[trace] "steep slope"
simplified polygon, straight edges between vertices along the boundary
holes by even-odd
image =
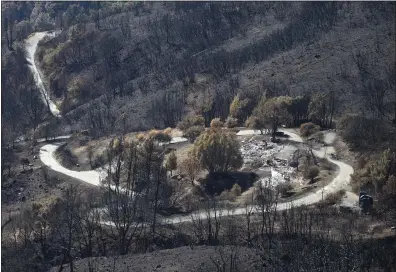
[[[368,70],[373,76],[369,82],[387,81],[389,77],[389,71],[395,60],[395,3],[381,4],[357,3],[294,3],[290,5],[263,3],[206,3],[178,5],[155,3],[138,15],[125,11],[101,19],[99,28],[95,23],[78,24],[64,31],[58,39],[43,44],[38,54],[42,69],[48,80],[48,87],[62,102],[61,109],[70,119],[70,123],[77,123],[79,128],[89,128],[103,134],[154,127],[173,126],[188,112],[203,113],[224,118],[228,115],[228,107],[235,93],[250,93],[257,98],[267,89],[276,94],[293,96],[318,92],[334,92],[339,100],[338,112],[363,110],[365,106],[361,98],[361,92],[364,88],[361,70]]]
[[[44,86],[42,81],[41,76],[35,63],[35,55],[37,48],[38,42],[42,39],[47,36],[52,36],[56,34],[54,33],[50,34],[46,32],[39,32],[30,36],[26,41],[26,46],[25,46],[27,53],[27,58],[30,63],[29,67],[30,67],[33,75],[38,86],[37,86],[41,94],[43,102],[49,107],[49,109],[54,116],[59,117],[60,115],[59,109],[57,107],[51,99],[48,92]]]

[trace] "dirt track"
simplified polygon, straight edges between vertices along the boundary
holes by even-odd
[[[52,114],[57,117],[61,116],[60,112],[56,105],[50,98],[49,94],[45,88],[39,71],[35,63],[34,57],[37,49],[37,46],[40,40],[47,36],[53,36],[57,33],[53,32],[53,33],[46,32],[38,32],[28,36],[30,37],[26,40],[25,47],[27,54],[27,59],[29,63],[29,67],[33,73],[37,86],[39,89],[43,100],[45,104],[47,104]]]
[[[320,201],[330,193],[336,192],[342,189],[347,189],[350,181],[350,176],[353,172],[353,168],[349,165],[339,161],[329,158],[329,155],[335,152],[333,146],[326,146],[314,151],[315,155],[322,158],[326,157],[331,162],[335,164],[339,167],[338,175],[326,186],[306,196],[294,201],[278,204],[277,210],[282,210],[290,208],[292,206],[310,205]],[[51,143],[43,146],[40,150],[40,159],[42,162],[53,170],[88,183],[99,187],[101,178],[103,178],[105,174],[103,170],[80,171],[73,171],[65,168],[56,160],[54,154],[57,149],[63,143]],[[176,223],[192,221],[192,217],[207,218],[207,211],[204,212],[195,212],[189,215],[167,217],[163,219],[163,223],[175,224]],[[232,214],[233,215],[245,214],[246,208],[236,208],[238,209],[226,210],[221,210],[222,215]],[[357,196],[349,192],[344,200],[348,206],[356,206]],[[300,136],[292,132],[283,130],[283,131],[290,136],[290,140],[299,142],[303,141]],[[329,132],[329,135],[325,135],[325,140],[327,144],[331,144],[334,140],[335,134],[334,135]],[[243,135],[248,135],[246,131],[244,131]],[[251,206],[252,210],[258,207]],[[255,131],[251,131],[252,135],[256,133]]]

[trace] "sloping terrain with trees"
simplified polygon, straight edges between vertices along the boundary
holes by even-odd
[[[269,96],[288,95],[306,97],[313,94],[312,100],[315,107],[310,109],[309,116],[318,120],[322,127],[332,126],[334,116],[345,110],[353,112],[370,110],[375,118],[385,114],[383,109],[393,107],[391,101],[395,99],[390,86],[394,72],[394,3],[373,4],[369,3],[222,3],[218,2],[184,3],[100,3],[10,3],[3,4],[4,21],[8,23],[2,37],[7,50],[13,48],[31,32],[60,28],[62,32],[57,38],[42,42],[37,54],[45,79],[46,85],[62,111],[74,123],[79,123],[79,127],[89,128],[103,134],[143,128],[175,126],[184,114],[191,112],[204,116],[206,126],[215,117],[226,118],[229,114],[229,105],[236,94],[245,102],[247,111],[255,106],[261,94],[267,89]],[[25,25],[27,30],[23,32],[19,29]],[[386,117],[394,119],[394,115]]]
[[[80,2],[2,2],[2,83],[1,173],[2,177],[2,270],[10,271],[302,271],[394,271],[396,264],[395,246],[396,208],[396,3],[390,2]],[[32,61],[36,64],[50,99],[61,112],[61,116],[53,116],[30,69]],[[51,32],[39,41],[34,59],[27,59],[26,38],[45,31]],[[358,193],[369,195],[372,201],[369,212],[359,210]],[[46,164],[41,157],[47,155],[66,170],[62,173]],[[351,183],[326,193],[324,187],[346,182]],[[68,171],[88,176],[89,182],[67,175]],[[304,196],[316,198],[307,205],[300,205]],[[300,185],[292,189],[290,180]]]

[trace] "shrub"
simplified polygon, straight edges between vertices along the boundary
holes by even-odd
[[[92,95],[91,93],[93,88],[92,87],[94,84],[91,79],[83,76],[82,77],[78,77],[69,82],[68,86],[68,90],[69,96],[70,97],[79,101],[87,101]]]
[[[230,192],[231,192],[231,194],[237,197],[241,195],[242,191],[241,187],[237,184],[234,184]]]
[[[316,176],[317,177],[319,173],[319,168],[316,166],[311,166],[306,169],[305,174],[306,178],[310,179],[310,182],[313,183]]]
[[[223,123],[220,118],[216,118],[212,119],[212,120],[210,124],[210,127],[214,129],[223,127]]]
[[[229,190],[224,190],[220,195],[219,197],[221,200],[234,201],[236,200],[236,195],[234,194]]]
[[[260,130],[261,134],[263,134],[265,127],[266,129],[266,124],[262,123],[259,118],[258,118],[254,116],[250,116],[245,122],[245,126],[252,129],[256,130]]]
[[[305,123],[301,124],[300,129],[300,135],[305,138],[307,138],[316,133],[320,130],[320,126],[317,125],[311,122],[307,122],[309,123]]]
[[[237,123],[237,125],[242,118],[243,118],[245,113],[247,109],[246,108],[249,102],[249,100],[250,99],[246,98],[242,100],[241,99],[239,95],[236,95],[230,105],[229,112],[229,116],[236,119]]]
[[[20,160],[21,164],[22,164],[26,165],[30,163],[28,158],[21,158]]]
[[[119,139],[117,138],[115,139],[114,140],[112,144],[112,148],[115,149],[119,149],[121,147],[121,143]]]
[[[391,149],[387,149],[379,154],[373,156],[365,163],[361,169],[357,169],[351,176],[351,182],[353,187],[355,188],[374,189],[375,193],[379,193],[383,192],[383,187],[386,183],[389,177],[396,175],[396,151]]]
[[[64,99],[63,99],[58,108],[59,108],[60,112],[65,113],[71,110],[73,105],[71,104],[73,104],[71,100],[69,99],[71,98],[66,98]]]
[[[160,132],[158,130],[154,129],[153,129],[149,131],[148,134],[148,138],[153,138]]]
[[[185,117],[182,121],[178,123],[178,128],[183,131],[184,136],[189,139],[190,142],[194,142],[197,137],[204,131],[204,118],[201,116],[197,115],[195,116],[189,116]]]
[[[169,134],[165,134],[163,131],[159,131],[154,135],[153,135],[152,139],[158,142],[169,142],[173,139],[172,138]]]
[[[146,139],[146,135],[144,133],[140,133],[136,135],[137,140],[140,142],[144,141]]]
[[[109,146],[110,150],[113,154],[120,154],[118,153],[122,152],[123,148],[123,144],[120,139],[116,138],[111,141]]]
[[[293,189],[293,186],[289,183],[284,183],[279,185],[278,189],[282,197],[287,197],[289,192],[289,191]]]
[[[172,132],[172,128],[169,127],[165,129],[164,130],[163,132],[168,135],[171,135]]]
[[[177,157],[174,151],[172,151],[169,155],[169,156],[166,163],[166,169],[171,172],[171,176],[172,175],[172,171],[175,170],[176,170],[177,166]]]
[[[388,140],[390,137],[390,130],[382,120],[372,118],[368,118],[363,116],[357,115],[349,114],[342,117],[337,124],[337,129],[339,129],[341,135],[345,141],[353,147],[361,147],[373,144],[379,142]]]
[[[388,179],[383,189],[382,193],[381,198],[378,199],[378,205],[382,212],[391,212],[392,215],[393,213],[393,218],[396,219],[396,208],[395,210],[396,204],[396,176],[392,175]]]
[[[184,136],[192,143],[201,135],[204,130],[205,130],[203,126],[194,126],[189,128],[185,131]]]
[[[225,124],[227,128],[233,128],[237,126],[238,124],[238,119],[230,116],[228,116],[226,120]]]
[[[178,123],[177,127],[184,132],[185,131],[190,128],[194,126],[200,126],[204,127],[205,122],[204,117],[199,115],[194,115],[196,116],[188,116]]]
[[[171,138],[170,134],[168,134],[163,131],[152,129],[154,130],[149,131],[147,138],[150,139],[154,140],[158,142],[170,142],[172,138]],[[145,138],[143,138],[140,136],[139,135],[140,139],[138,140],[144,140]]]
[[[194,181],[199,172],[201,168],[200,163],[197,157],[193,154],[192,150],[190,150],[187,157],[181,164],[182,172],[184,172],[188,177],[193,185],[194,185]]]
[[[322,204],[330,206],[340,203],[342,199],[346,192],[345,190],[340,190],[338,191],[333,193],[329,193],[322,202]]]
[[[103,155],[97,156],[97,157],[93,159],[92,166],[93,169],[98,168],[104,165],[105,164],[107,159],[106,158],[106,154],[101,154]]]

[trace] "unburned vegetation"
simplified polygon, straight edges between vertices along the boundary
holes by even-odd
[[[2,159],[2,270],[7,271],[340,271],[394,271],[396,264],[395,254],[396,160],[394,147],[396,143],[395,24],[396,4],[391,2],[275,2],[3,2],[2,7]],[[25,40],[41,36],[37,49]],[[31,65],[36,63],[40,77],[32,77]],[[366,211],[361,204],[365,198],[370,205]],[[57,115],[49,102],[61,112]],[[76,170],[81,180],[73,179]],[[26,56],[34,51],[33,60]]]

